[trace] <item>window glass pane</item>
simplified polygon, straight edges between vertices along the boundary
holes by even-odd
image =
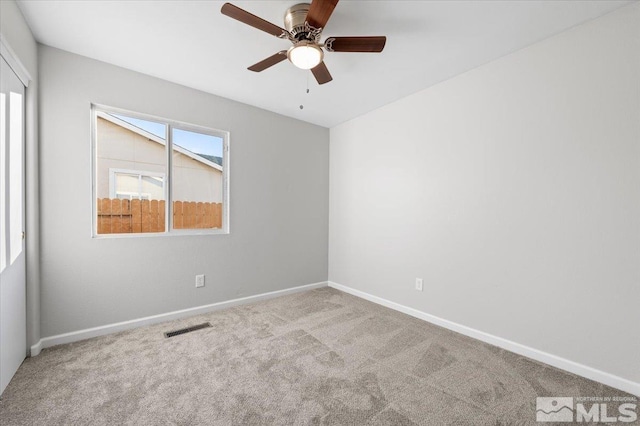
[[[147,196],[151,199],[163,199],[164,193],[164,183],[163,178],[151,176],[143,175],[140,177],[140,181],[141,195]]]
[[[221,137],[173,128],[172,133],[173,150],[172,158],[173,228],[178,229],[213,229],[222,228],[223,224],[223,156],[224,141]]]
[[[139,175],[132,175],[120,173],[115,173],[115,192],[116,196],[119,194],[128,194],[136,196],[139,196]]]
[[[9,109],[10,109],[9,128],[9,158],[10,162],[9,171],[10,175],[9,180],[9,216],[10,222],[9,226],[10,238],[10,261],[11,265],[15,261],[22,251],[23,245],[22,239],[23,227],[23,176],[24,172],[23,165],[23,128],[24,124],[23,119],[24,114],[23,103],[23,98],[21,93],[10,92]]]
[[[161,123],[98,111],[96,115],[96,178],[97,211],[96,226],[98,234],[161,232],[165,232],[166,154],[166,126]]]

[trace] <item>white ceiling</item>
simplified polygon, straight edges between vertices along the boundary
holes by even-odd
[[[322,86],[317,85],[310,72],[297,69],[286,60],[259,74],[245,70],[249,65],[288,47],[288,43],[220,14],[221,1],[62,1],[22,0],[18,3],[38,42],[110,63],[326,127],[333,126],[531,44],[627,4],[632,1],[549,1],[340,1],[322,36],[387,35],[387,43],[383,53],[326,53],[325,61],[335,80]],[[285,1],[231,1],[236,5],[282,27],[284,11],[298,0]]]

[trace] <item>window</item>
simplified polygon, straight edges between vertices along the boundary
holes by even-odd
[[[160,199],[164,198],[164,190],[165,177],[163,173],[156,173],[147,171],[125,170],[111,168],[109,171],[110,178],[109,183],[109,193],[111,199],[125,199],[129,200],[136,199],[143,200]]]
[[[137,234],[228,233],[228,132],[221,131],[96,105],[92,108],[93,130],[93,177],[94,204],[93,236]]]

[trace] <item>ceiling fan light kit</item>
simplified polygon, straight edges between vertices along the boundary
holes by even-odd
[[[251,71],[260,72],[286,59],[298,68],[306,70],[310,69],[319,84],[325,84],[333,79],[324,62],[324,49],[329,52],[365,52],[378,53],[383,50],[386,42],[386,37],[382,36],[368,37],[328,37],[323,45],[320,41],[323,30],[339,0],[313,0],[311,4],[303,3],[297,4],[287,9],[284,18],[284,29],[229,3],[225,3],[220,12],[232,18],[282,39],[287,39],[294,45],[286,51],[281,51],[249,67]]]
[[[287,53],[288,60],[300,69],[308,70],[314,68],[323,61],[324,54],[321,48],[318,46],[305,41],[302,41],[289,49]]]

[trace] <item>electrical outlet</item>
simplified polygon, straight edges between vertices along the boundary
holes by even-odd
[[[419,278],[416,278],[415,283],[415,289],[418,291],[423,291],[423,279]]]
[[[205,275],[196,275],[195,286],[197,288],[206,286],[205,285]]]

